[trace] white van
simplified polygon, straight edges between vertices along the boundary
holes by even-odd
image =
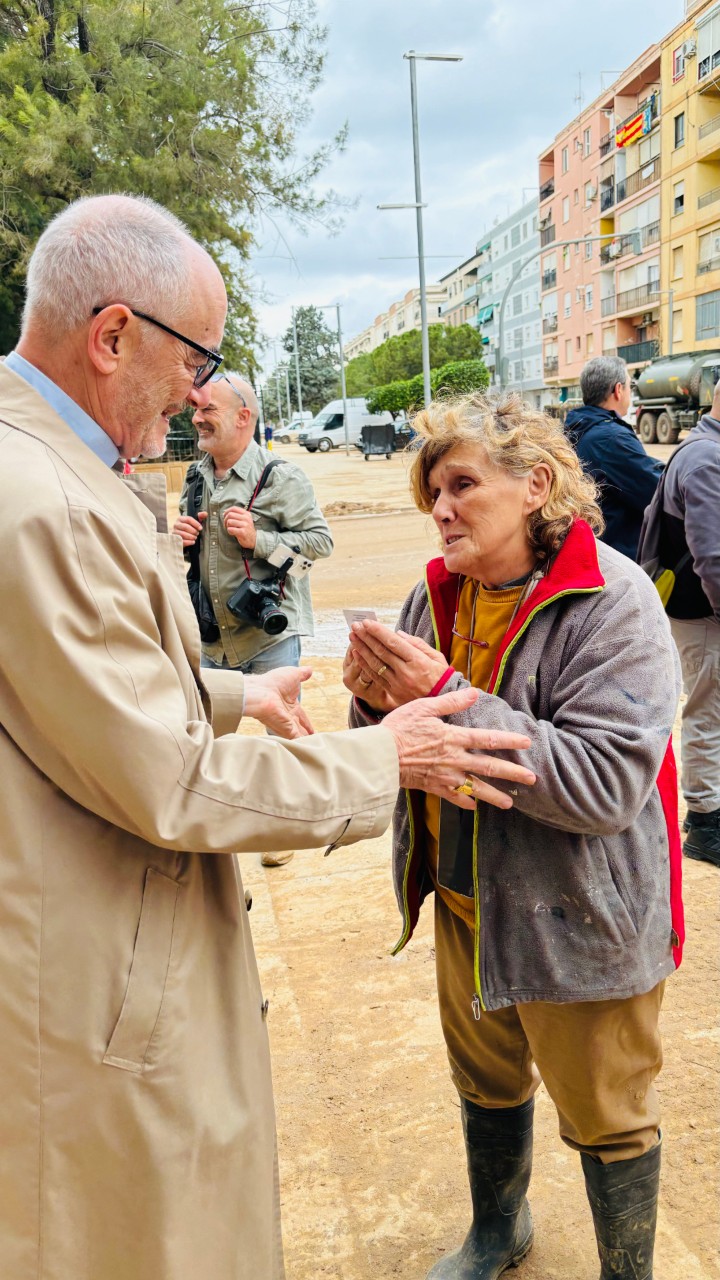
[[[274,433],[274,439],[282,443],[289,443],[297,438],[297,432],[307,429],[313,419],[312,413],[303,411],[302,413],[296,412],[283,428],[277,427]]]
[[[319,451],[326,452],[345,445],[344,413],[342,399],[329,402],[315,417],[307,428],[300,432],[297,437],[298,443],[311,452]],[[377,414],[370,414],[367,409],[367,404],[365,398],[349,398],[347,402],[348,408],[348,442],[353,444],[360,439],[363,426],[393,422],[392,416],[388,411]]]

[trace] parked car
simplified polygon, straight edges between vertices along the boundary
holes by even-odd
[[[277,429],[274,436],[275,440],[286,444],[297,440],[298,433],[308,427],[312,420],[313,416],[311,412],[305,412],[300,413],[296,413],[284,427],[283,429]]]
[[[332,448],[342,447],[346,443],[343,405],[343,400],[335,400],[330,402],[319,412],[306,429],[297,434],[298,443],[310,452],[329,452]],[[360,439],[363,426],[386,423],[392,423],[392,415],[388,412],[373,415],[368,412],[365,398],[348,398],[348,442],[354,444]]]

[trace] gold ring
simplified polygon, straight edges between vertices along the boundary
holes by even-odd
[[[470,775],[466,774],[464,783],[452,789],[457,794],[461,794],[473,797],[475,795]]]
[[[359,677],[360,683],[367,687],[369,687],[372,683],[372,678],[364,678],[361,674]]]
[[[380,668],[378,669],[377,674],[378,676],[382,676],[388,668],[387,669],[387,664],[382,664]]]

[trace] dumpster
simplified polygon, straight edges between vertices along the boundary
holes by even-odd
[[[393,422],[383,423],[367,424],[363,426],[359,446],[367,462],[372,455],[384,455],[390,461],[394,450],[394,442],[395,432]]]

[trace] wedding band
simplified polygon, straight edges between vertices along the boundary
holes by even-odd
[[[360,683],[367,687],[369,687],[372,683],[372,678],[364,678],[361,674],[359,677]]]
[[[474,797],[474,791],[470,775],[466,775],[464,783],[454,788],[453,789],[456,794],[461,794]]]
[[[387,664],[382,664],[380,668],[376,671],[378,676],[382,676],[388,668],[387,669]]]

